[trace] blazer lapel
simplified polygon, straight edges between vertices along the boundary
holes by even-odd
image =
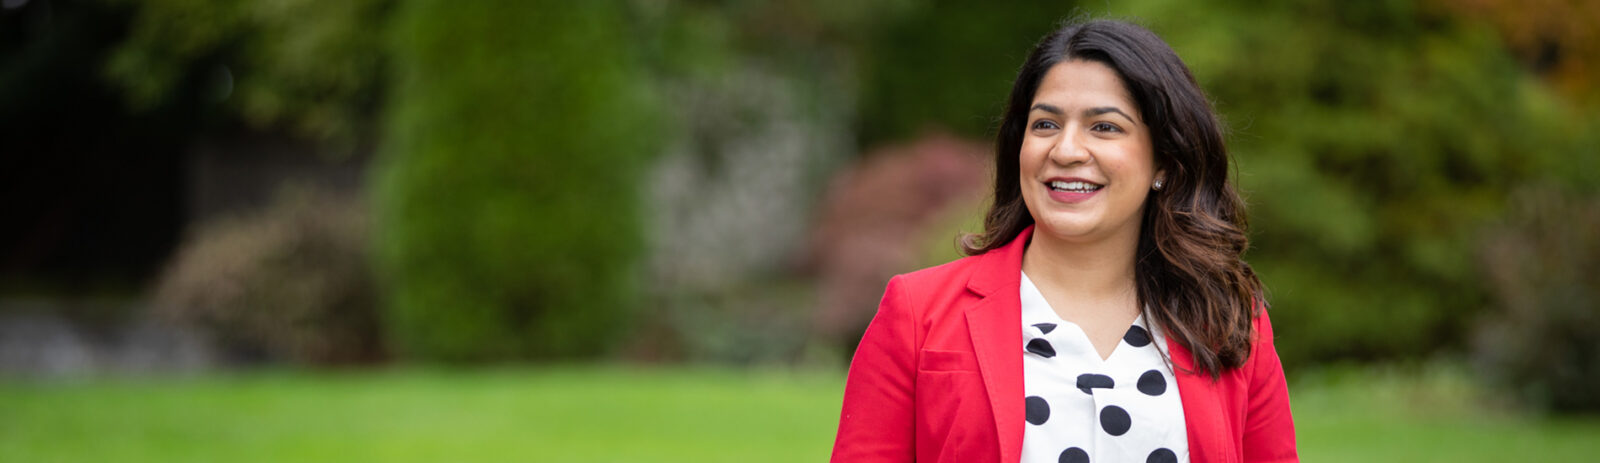
[[[1022,255],[1032,231],[1031,226],[1006,246],[984,255],[975,267],[968,283],[969,290],[985,297],[965,310],[970,336],[989,400],[999,441],[1000,462],[1017,461],[1020,457],[1024,426],[1024,397],[1022,355],[1022,334],[1020,312],[1020,276]]]

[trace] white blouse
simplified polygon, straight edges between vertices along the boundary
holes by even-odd
[[[1052,309],[1037,288],[1025,274],[1021,278],[1021,298],[1026,415],[1021,462],[1189,462],[1185,421],[1182,405],[1170,364],[1164,360],[1165,338],[1158,330],[1150,330],[1143,316],[1138,317],[1109,357],[1102,360],[1085,333],[1075,324],[1062,320]]]

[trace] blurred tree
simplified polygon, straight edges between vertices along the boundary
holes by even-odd
[[[925,131],[947,130],[959,135],[977,138],[990,138],[1017,70],[1034,42],[1071,11],[1069,4],[1005,0],[986,2],[934,1],[883,19],[866,34],[860,60],[861,95],[858,113],[860,137],[864,147],[911,138]]]
[[[349,148],[370,130],[387,77],[383,27],[395,0],[354,0],[327,2],[308,0],[103,0],[128,4],[136,10],[129,36],[108,60],[105,73],[125,90],[126,100],[136,109],[155,107],[173,96],[180,86],[191,85],[189,74],[202,73],[207,95],[226,109],[256,129],[285,129],[293,134],[336,147]]]
[[[1600,2],[1585,0],[1436,0],[1429,2],[1435,8],[1456,12],[1493,25],[1520,60],[1529,68],[1542,75],[1562,92],[1590,104],[1600,104],[1600,87],[1595,81],[1600,75],[1600,26]]]
[[[463,2],[416,0],[402,3],[395,18],[392,47],[397,72],[375,184],[377,255],[392,343],[403,353],[426,359],[469,360],[516,357],[594,356],[616,346],[637,302],[638,259],[642,250],[639,203],[642,168],[660,148],[659,109],[639,63],[638,43],[625,34],[630,30],[621,2],[503,1]]]

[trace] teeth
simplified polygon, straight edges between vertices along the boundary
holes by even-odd
[[[1055,190],[1059,190],[1077,192],[1092,192],[1103,187],[1100,185],[1079,181],[1070,182],[1058,181],[1054,181],[1049,183],[1049,187]]]

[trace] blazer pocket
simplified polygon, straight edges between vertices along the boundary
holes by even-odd
[[[918,371],[928,371],[975,372],[979,370],[974,354],[969,352],[924,349],[920,351],[918,367]]]

